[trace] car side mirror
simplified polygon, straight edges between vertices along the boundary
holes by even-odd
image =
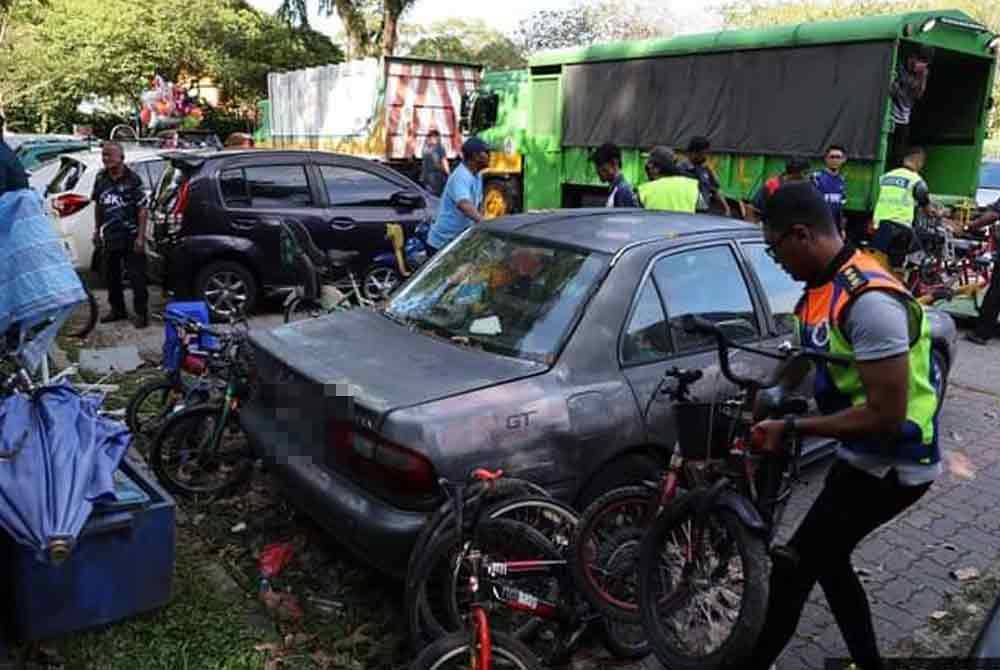
[[[402,209],[413,210],[426,207],[426,200],[421,194],[410,191],[400,191],[393,194],[390,199],[390,204],[397,209]]]
[[[715,324],[725,335],[729,339],[733,341],[738,341],[755,338],[758,334],[756,326],[748,320],[740,318],[736,318],[718,322]]]

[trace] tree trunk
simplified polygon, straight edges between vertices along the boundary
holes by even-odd
[[[348,42],[348,59],[363,58],[367,53],[369,45],[369,37],[366,22],[362,12],[353,0],[335,0],[336,11],[344,27]]]
[[[402,4],[397,0],[384,0],[382,38],[381,52],[383,56],[393,56],[396,46],[398,30],[398,23],[402,8]]]

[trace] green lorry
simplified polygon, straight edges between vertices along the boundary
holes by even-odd
[[[825,147],[834,142],[847,147],[848,215],[857,221],[870,215],[891,145],[890,86],[900,63],[922,44],[935,47],[926,93],[912,111],[909,142],[925,146],[930,157],[924,174],[937,201],[952,205],[967,216],[974,200],[992,98],[997,36],[962,12],[947,10],[684,36],[671,39],[616,43],[540,53],[531,58],[528,70],[486,73],[478,90],[463,101],[463,129],[486,138],[497,149],[485,174],[486,208],[494,216],[512,211],[602,205],[607,195],[589,160],[590,151],[607,140],[623,148],[625,174],[635,185],[645,180],[643,168],[646,153],[654,144],[683,148],[693,135],[707,135],[713,143],[712,163],[727,198],[735,205],[750,199],[767,177],[781,172],[787,156],[808,157],[818,170]]]

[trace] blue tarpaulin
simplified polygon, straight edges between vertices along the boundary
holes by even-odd
[[[22,336],[19,352],[23,364],[33,372],[41,361],[59,328],[74,306],[87,300],[81,283],[45,211],[41,197],[33,190],[24,189],[6,193],[0,197],[0,333],[6,333],[11,326],[18,325]],[[25,343],[24,335],[28,330],[51,320],[51,325]]]
[[[35,550],[37,558],[43,561],[53,558],[53,546],[71,547],[98,499],[115,499],[113,476],[132,440],[125,424],[99,415],[100,396],[82,394],[71,386],[62,384],[45,387],[31,395],[16,393],[0,400],[0,526],[18,542]]]

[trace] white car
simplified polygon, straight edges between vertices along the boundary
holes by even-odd
[[[100,148],[64,155],[57,161],[44,165],[29,177],[29,185],[41,194],[45,200],[52,220],[68,254],[77,270],[91,270],[94,265],[94,246],[92,241],[94,229],[94,205],[90,200],[97,174],[104,168]],[[125,145],[125,164],[143,180],[148,196],[155,189],[166,167],[165,160],[160,157],[160,150]]]

